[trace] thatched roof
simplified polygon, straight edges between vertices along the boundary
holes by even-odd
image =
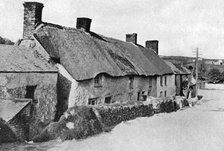
[[[189,70],[185,67],[181,65],[171,63],[170,61],[165,61],[166,63],[171,69],[174,73],[175,74],[191,74],[190,70]]]
[[[46,23],[42,23],[36,28],[37,30],[35,36],[36,38],[50,55],[52,57],[56,58],[60,58],[60,62],[65,68],[73,77],[74,79],[79,80],[89,79],[94,77],[100,73],[106,73],[112,76],[139,75],[143,75],[147,76],[156,75],[171,74],[173,73],[163,60],[159,58],[159,55],[155,54],[153,50],[147,49],[141,46],[107,37],[91,32],[87,33],[83,31],[73,28],[68,28],[57,25],[50,24]]]
[[[41,56],[38,52],[32,49],[28,49],[20,46],[12,45],[0,45],[0,72],[57,72],[57,68],[55,67],[42,57]]]

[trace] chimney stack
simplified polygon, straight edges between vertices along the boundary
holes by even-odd
[[[76,28],[79,29],[86,31],[84,32],[89,32],[90,30],[91,22],[92,20],[88,18],[77,18]]]
[[[145,46],[147,48],[152,49],[157,55],[158,53],[158,45],[159,41],[157,40],[149,40],[151,41],[146,41]]]
[[[126,34],[126,42],[132,42],[133,44],[137,44],[137,33],[133,33],[131,34]]]
[[[26,39],[30,39],[33,34],[35,29],[35,25],[40,22],[42,22],[42,10],[44,6],[42,3],[34,2],[26,2],[22,5],[24,5],[24,15],[23,32],[23,38]]]

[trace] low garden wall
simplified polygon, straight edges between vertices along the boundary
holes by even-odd
[[[69,109],[64,113],[58,122],[52,123],[45,128],[40,135],[38,135],[32,140],[35,142],[39,142],[48,141],[54,139],[59,139],[63,140],[72,139],[83,139],[89,136],[95,135],[105,131],[107,131],[121,122],[134,119],[138,117],[142,117],[151,116],[157,113],[170,112],[177,111],[180,107],[188,106],[187,100],[180,98],[174,101],[172,98],[168,98],[164,100],[160,99],[157,103],[147,102],[137,102],[130,104],[125,104],[101,106],[76,106]]]

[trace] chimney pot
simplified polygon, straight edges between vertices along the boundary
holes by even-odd
[[[26,2],[22,5],[24,5],[24,15],[23,32],[23,38],[31,38],[31,37],[33,34],[35,30],[35,25],[40,22],[42,22],[42,10],[44,6],[42,3],[34,2]]]
[[[150,41],[146,41],[145,46],[146,48],[151,49],[157,54],[158,54],[158,47],[159,41],[157,40],[148,40]]]
[[[137,44],[137,33],[133,33],[131,34],[126,34],[126,42],[132,42],[133,44]]]
[[[81,29],[85,31],[85,32],[89,32],[90,31],[91,21],[93,21],[89,18],[86,18],[82,17],[83,18],[77,18],[76,28],[79,29]]]

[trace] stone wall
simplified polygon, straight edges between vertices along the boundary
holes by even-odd
[[[69,95],[71,90],[71,86],[72,82],[66,78],[61,74],[59,73],[58,77],[57,88],[57,99],[58,101],[56,106],[57,110],[55,119],[56,121],[59,120],[60,116],[68,109],[68,105]]]
[[[8,124],[2,119],[0,117],[0,146],[2,142],[3,143],[6,143],[13,142],[17,141],[16,135],[15,134]]]
[[[36,136],[33,141],[38,142],[48,141],[54,139],[59,139],[63,140],[72,139],[81,139],[98,134],[102,132],[106,132],[110,130],[115,126],[120,123],[124,121],[132,120],[139,117],[146,117],[151,116],[158,113],[168,112],[172,112],[178,110],[181,102],[182,104],[181,106],[186,106],[186,99],[179,97],[177,101],[171,98],[163,99],[157,99],[158,103],[157,101],[156,107],[147,101],[145,102],[140,102],[121,104],[116,104],[104,106],[75,106],[67,110],[58,122],[52,123],[43,130],[40,135]]]
[[[22,98],[29,98],[33,99],[33,103],[31,105],[29,110],[30,112],[30,116],[28,120],[29,126],[28,130],[29,132],[29,136],[25,136],[19,133],[20,137],[26,139],[30,139],[41,131],[43,130],[41,129],[50,123],[50,122],[54,121],[55,117],[57,100],[57,90],[56,86],[57,80],[57,73],[0,73],[0,97],[5,99]],[[26,120],[17,116],[17,118],[14,118],[11,122],[13,127],[21,126],[21,123],[28,123],[20,120]],[[22,111],[20,116],[23,115]],[[26,126],[23,127],[27,130]],[[28,112],[25,109],[24,112]]]
[[[120,123],[124,121],[132,120],[138,117],[152,116],[154,114],[154,110],[151,104],[147,105],[145,105],[138,103],[140,104],[134,105],[130,105],[114,106],[107,106],[95,107],[95,112],[98,117],[100,120],[104,128],[107,129]]]
[[[31,103],[29,103],[26,107],[19,112],[15,117],[8,122],[9,125],[16,135],[15,139],[16,138],[19,141],[29,140],[30,127],[31,114],[32,108],[33,110]]]

